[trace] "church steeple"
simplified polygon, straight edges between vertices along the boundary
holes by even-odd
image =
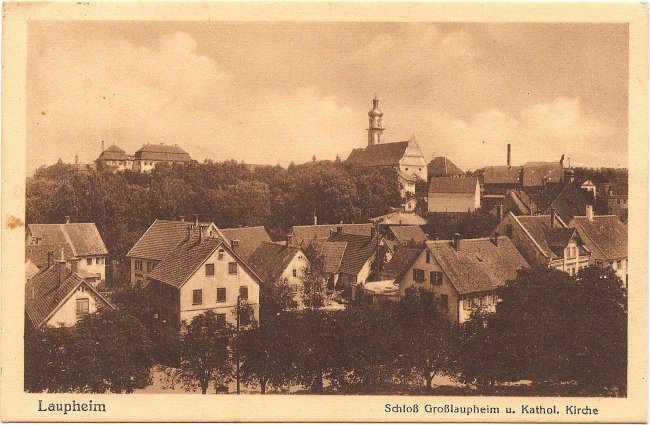
[[[370,146],[381,143],[382,134],[384,129],[382,125],[381,121],[383,114],[378,107],[379,100],[375,94],[373,101],[373,109],[368,113],[369,117],[368,140],[368,146]]]

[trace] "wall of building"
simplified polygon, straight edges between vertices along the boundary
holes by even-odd
[[[141,258],[130,257],[130,281],[132,285],[146,282],[148,276],[154,269],[158,262]],[[137,260],[142,262],[142,270],[136,270],[136,264]]]
[[[218,260],[219,250],[218,248],[197,270],[194,274],[183,286],[180,291],[180,320],[190,322],[192,318],[208,310],[212,310],[219,314],[226,314],[226,321],[234,325],[236,321],[236,306],[240,286],[248,286],[248,299],[247,303],[252,305],[255,310],[255,319],[259,321],[259,298],[260,288],[256,280],[238,263],[237,274],[228,274],[228,263],[237,261],[225,249],[222,260]],[[201,289],[203,293],[203,302],[199,305],[193,305],[193,293],[194,289]],[[217,302],[217,288],[226,288],[226,302]],[[206,276],[205,265],[213,262],[215,271],[214,276]]]
[[[483,294],[472,294],[461,298],[458,303],[459,319],[458,319],[461,324],[470,319],[474,311],[482,311],[486,313],[492,313],[496,311],[497,298],[491,293],[485,293]],[[469,301],[469,305],[465,302],[465,301]]]
[[[66,327],[75,325],[79,318],[76,313],[76,303],[77,299],[89,299],[89,314],[96,313],[98,306],[102,304],[102,303],[90,289],[83,283],[75,292],[57,311],[47,323],[48,326],[58,327],[62,326]]]
[[[79,257],[78,269],[83,275],[87,274],[100,275],[100,280],[104,281],[106,278],[105,266],[106,258],[105,256],[88,256],[84,257]],[[88,260],[89,258],[92,264],[88,264]]]
[[[428,212],[452,212],[461,213],[470,211],[474,211],[480,207],[480,193],[477,185],[477,190],[474,194],[456,193],[428,193]]]
[[[298,305],[298,309],[302,309],[304,306],[302,297],[304,284],[303,279],[309,266],[309,261],[301,251],[298,251],[278,280],[286,279],[287,283],[290,287],[295,288],[294,299]],[[296,271],[296,276],[292,275],[294,270]]]

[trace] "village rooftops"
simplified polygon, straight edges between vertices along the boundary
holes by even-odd
[[[53,250],[57,252],[62,248],[64,252],[64,258],[69,259],[75,257],[100,256],[109,254],[94,222],[93,223],[68,223],[64,224],[28,224],[28,234],[25,248],[27,257],[40,268],[47,265],[47,252]]]
[[[409,226],[392,225],[388,227],[392,233],[395,237],[399,243],[406,243],[411,242],[416,243],[423,242],[427,240],[426,234],[425,234],[420,226],[413,225]]]
[[[347,162],[358,164],[365,167],[390,166],[395,166],[399,165],[400,161],[403,157],[409,145],[410,141],[401,141],[403,142],[381,143],[365,147],[366,148],[358,148],[353,150],[347,160]]]
[[[446,157],[436,157],[427,165],[428,169],[428,175],[431,177],[460,177],[466,174],[459,168],[450,160]]]
[[[300,247],[290,246],[283,243],[262,242],[249,258],[248,262],[251,267],[266,285],[275,284],[293,259],[297,253],[301,251]]]
[[[397,246],[390,261],[383,267],[382,275],[399,281],[409,269],[410,267],[420,254],[425,248],[424,243],[416,247],[402,246]]]
[[[338,272],[350,275],[357,275],[366,263],[376,252],[378,245],[377,237],[364,236],[342,233],[334,233],[329,237],[328,242],[346,242],[346,247]]]
[[[246,227],[236,228],[220,229],[221,232],[232,246],[232,241],[237,241],[235,246],[233,248],[238,255],[245,260],[248,260],[255,250],[263,244],[263,243],[272,241],[264,226],[258,226],[254,227]]]
[[[150,260],[159,261],[166,257],[171,251],[188,237],[188,226],[193,225],[192,235],[197,236],[201,225],[210,227],[216,229],[213,223],[207,222],[200,222],[198,227],[193,222],[164,220],[156,219],[140,238],[127,254],[126,256],[132,258],[140,258]]]
[[[523,167],[523,180],[522,182],[524,187],[540,187],[545,185],[545,183],[559,183],[563,181],[564,177],[564,167],[558,162],[528,162]]]
[[[358,235],[370,237],[371,236],[373,224],[369,223],[360,223],[358,224],[335,224],[293,226],[292,229],[292,233],[293,243],[297,245],[304,246],[308,245],[313,242],[325,242],[333,233],[337,232],[339,228],[346,234]]]
[[[426,219],[412,212],[395,211],[384,215],[372,218],[369,221],[373,223],[388,225],[418,225],[418,226],[426,224]],[[368,231],[368,235],[370,234]]]
[[[89,291],[106,306],[114,308],[112,304],[81,277],[78,273],[74,273],[63,262],[58,262],[35,276],[28,280],[25,287],[25,310],[29,319],[35,328],[43,326],[56,312],[75,292],[82,284],[84,291]]]
[[[324,265],[324,271],[327,273],[338,273],[347,246],[347,242],[329,242],[326,241],[322,242],[314,242],[314,249],[323,255]]]
[[[520,183],[520,175],[522,168],[521,166],[489,166],[484,168],[483,175],[483,184],[497,184],[516,185]]]
[[[458,178],[450,177],[434,177],[430,180],[428,192],[431,193],[458,193],[471,194],[475,193],[478,183],[478,179],[475,177]]]
[[[575,216],[570,224],[576,228],[582,237],[583,241],[589,250],[593,252],[597,258],[612,260],[626,259],[628,256],[628,240],[627,227],[614,215],[595,215],[591,220],[586,216]]]
[[[160,161],[175,162],[189,162],[191,159],[188,153],[176,145],[152,144],[146,144],[139,150],[135,152],[134,159],[137,160]]]
[[[503,285],[516,277],[518,269],[530,267],[509,238],[501,236],[496,238],[459,239],[457,249],[453,241],[430,241],[425,244],[460,295],[490,291]]]

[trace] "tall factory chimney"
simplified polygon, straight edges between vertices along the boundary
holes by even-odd
[[[507,166],[510,167],[511,165],[511,145],[509,142],[507,145]]]

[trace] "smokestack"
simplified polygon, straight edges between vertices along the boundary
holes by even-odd
[[[105,150],[105,145],[103,139],[101,142],[101,147],[103,153]]]
[[[180,215],[182,216],[179,216],[179,220],[182,222],[186,221],[185,220],[185,216],[184,215]]]
[[[313,215],[313,224],[316,225],[318,224],[318,220],[316,212],[314,212]]]
[[[293,241],[292,234],[287,234],[286,237],[286,243],[287,247],[293,246]]]
[[[70,222],[70,217],[71,216],[67,215],[65,217],[64,215],[65,224],[69,224]]]
[[[556,219],[555,214],[555,208],[551,207],[550,210],[550,227],[553,228],[555,227],[555,223]]]
[[[511,165],[511,145],[509,142],[507,145],[507,166],[510,167]]]
[[[461,235],[458,233],[454,233],[452,238],[453,246],[454,250],[458,252],[460,250],[461,246]]]
[[[55,251],[51,250],[47,252],[47,268],[51,267],[54,263],[54,259]]]
[[[501,221],[503,218],[503,206],[502,204],[498,204],[496,207],[497,215],[499,221]]]
[[[78,166],[79,162],[79,155],[77,154],[75,154],[75,164],[77,164]]]
[[[589,204],[587,204],[586,207],[586,214],[587,218],[589,221],[593,221],[594,219],[593,205]]]
[[[78,271],[78,264],[80,260],[79,258],[75,257],[70,259],[71,265],[71,273],[77,273]]]
[[[499,235],[496,231],[491,239],[493,244],[497,247],[498,247],[498,239]]]
[[[197,214],[193,214],[194,221],[194,225],[197,226],[199,225],[199,215]]]

